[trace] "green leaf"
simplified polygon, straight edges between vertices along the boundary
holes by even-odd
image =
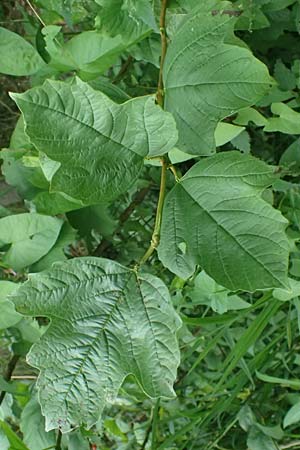
[[[17,289],[18,285],[12,282],[0,280],[0,308],[1,312],[0,319],[0,330],[8,328],[14,325],[22,319],[22,316],[18,313],[15,310],[14,304],[9,300],[8,301],[7,296]],[[4,390],[1,387],[0,390]]]
[[[277,384],[298,390],[300,389],[300,380],[290,380],[282,378],[276,377],[261,373],[257,370],[256,373],[257,378],[267,383]]]
[[[161,280],[151,275],[137,273],[110,260],[88,257],[90,258],[77,258],[54,266],[51,270],[32,276],[13,297],[17,310],[23,314],[31,316],[46,316],[52,321],[39,343],[33,345],[27,359],[30,365],[36,367],[41,371],[37,384],[42,411],[46,418],[46,431],[59,427],[64,433],[72,427],[84,424],[89,428],[97,421],[102,410],[107,403],[113,402],[125,378],[130,374],[134,376],[145,393],[151,397],[174,397],[174,392],[172,386],[176,377],[176,370],[179,363],[179,351],[175,333],[180,325],[180,321],[171,304],[168,290]]]
[[[236,295],[229,295],[230,291],[222,286],[219,285],[210,277],[203,271],[195,278],[195,285],[188,294],[191,298],[194,305],[199,304],[203,304],[211,307],[213,311],[217,312],[219,314],[223,314],[229,310],[238,310],[242,309],[247,308],[251,305]]]
[[[222,119],[233,114],[239,110],[253,104],[266,94],[270,87],[272,82],[265,65],[256,59],[248,49],[226,43],[229,39],[234,37],[233,32],[235,18],[221,13],[213,15],[211,11],[206,12],[201,10],[196,13],[191,14],[177,32],[169,47],[164,67],[165,99],[165,106],[167,110],[173,113],[177,123],[179,134],[178,148],[188,153],[193,154],[209,155],[215,152],[215,144],[214,133],[218,122]],[[226,2],[222,3],[217,9],[229,7]]]
[[[242,126],[248,125],[249,122],[253,122],[254,124],[258,126],[262,126],[266,125],[267,121],[267,120],[263,115],[253,108],[248,107],[240,111],[239,112],[235,120],[234,121],[235,124],[240,125],[244,125]]]
[[[272,438],[264,434],[255,423],[250,429],[250,431],[247,440],[247,445],[249,449],[250,450],[278,450],[278,446],[274,443]]]
[[[289,409],[284,418],[283,423],[283,427],[285,428],[296,423],[299,423],[300,419],[300,402],[298,402]]]
[[[229,142],[233,139],[240,135],[245,129],[246,128],[242,127],[222,122],[219,122],[217,126],[215,132],[215,136],[216,146],[218,147],[223,145]]]
[[[4,263],[10,267],[18,271],[34,263],[48,253],[55,243],[58,237],[63,222],[59,219],[34,213],[24,213],[22,214],[12,215],[0,219],[0,248],[6,245],[10,245],[3,258]]]
[[[67,259],[67,258],[64,252],[65,248],[75,241],[76,236],[76,232],[66,221],[62,227],[60,233],[56,242],[49,252],[43,257],[33,265],[29,268],[31,272],[39,272],[46,269],[50,268],[53,263],[59,261],[63,261]]]
[[[0,27],[0,73],[17,76],[27,76],[35,73],[45,65],[43,61],[37,52],[27,41],[17,34],[7,29]]]
[[[7,382],[1,375],[0,377],[0,391],[3,391],[14,394],[18,392],[18,389],[16,385],[10,382]],[[2,310],[1,311],[2,313]]]
[[[242,289],[248,291],[288,286],[287,274],[289,245],[285,232],[287,220],[260,197],[263,190],[275,180],[274,168],[252,157],[235,152],[226,152],[204,159],[192,167],[166,197],[162,221],[161,240],[158,250],[159,258],[166,267],[181,278],[188,278],[194,272],[196,264],[200,265],[216,282],[232,290]]]
[[[273,117],[269,118],[267,123],[264,128],[264,132],[272,132],[277,131],[288,134],[300,134],[300,114],[292,109],[284,103],[273,103],[271,107],[272,113],[277,115],[280,117]]]
[[[10,450],[10,444],[3,430],[0,427],[0,446],[1,450]]]
[[[158,31],[151,5],[150,0],[95,0],[101,7],[100,11],[97,17],[96,24],[99,29],[112,37],[121,35],[127,46],[134,44],[148,36],[152,30]]]
[[[88,31],[82,32],[71,39],[67,42],[62,44],[59,43],[57,36],[60,31],[61,27],[52,25],[44,28],[42,31],[45,36],[46,44],[46,49],[51,57],[50,66],[60,71],[64,71],[77,70],[82,76],[86,72],[96,76],[104,72],[115,63],[118,57],[124,50],[124,42],[120,36],[112,37],[106,36],[96,31]]]
[[[232,143],[233,147],[245,153],[250,153],[251,150],[250,137],[249,133],[245,130],[236,137],[231,140],[231,145]]]
[[[278,82],[281,89],[284,90],[292,90],[296,88],[296,83],[297,81],[295,76],[293,72],[286,67],[284,63],[280,60],[277,60],[274,69],[274,74],[275,78]]]
[[[45,431],[45,420],[41,413],[41,408],[35,396],[33,396],[24,408],[21,415],[20,426],[23,436],[24,443],[32,450],[38,450],[45,449],[51,446],[54,446],[56,442],[55,432],[52,431],[48,432]]]
[[[300,171],[300,154],[299,150],[300,146],[300,138],[299,138],[295,141],[285,150],[280,159],[280,165],[287,166],[292,170],[296,171]]]
[[[273,294],[274,298],[275,298],[281,301],[288,301],[292,299],[300,296],[300,282],[291,278],[289,278],[289,288],[287,289],[282,289],[280,288],[274,289]]]
[[[143,157],[160,155],[168,152],[177,142],[177,133],[175,123],[171,115],[156,105],[154,97],[146,96],[133,99],[120,105],[113,102],[103,94],[94,90],[87,84],[77,79],[76,83],[71,85],[61,82],[48,81],[41,87],[34,88],[23,94],[12,94],[14,99],[23,113],[26,125],[26,131],[34,145],[51,159],[60,163],[60,166],[51,179],[50,188],[51,192],[63,192],[72,198],[80,200],[87,205],[112,200],[129,188],[134,183],[143,167]]]
[[[0,430],[2,430],[6,436],[10,444],[10,450],[29,450],[27,446],[25,445],[17,435],[5,422],[1,421],[0,422]]]
[[[221,146],[229,142],[236,137],[238,137],[246,128],[234,125],[223,122],[219,122],[217,126],[215,131],[215,135],[216,147]],[[173,148],[168,155],[172,164],[176,164],[187,160],[194,159],[196,155],[192,155],[182,151],[177,148]]]

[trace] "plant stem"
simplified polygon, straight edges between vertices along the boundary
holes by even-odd
[[[59,429],[58,432],[57,439],[56,443],[55,450],[61,450],[62,433]]]
[[[3,376],[4,380],[8,382],[10,381],[14,370],[20,357],[19,355],[14,355],[8,363],[6,371],[4,375]],[[0,394],[0,405],[1,405],[5,397],[6,393],[6,391],[2,391]]]
[[[162,0],[162,4],[161,9],[159,27],[160,27],[161,41],[161,52],[160,69],[159,74],[158,87],[156,99],[158,104],[163,108],[164,102],[164,96],[163,73],[163,69],[166,55],[167,51],[167,45],[166,22],[166,12],[167,8],[168,0]]]
[[[154,230],[152,236],[150,245],[148,249],[144,255],[141,259],[138,265],[139,266],[145,263],[153,253],[158,246],[160,237],[160,233],[162,216],[162,212],[164,203],[166,186],[166,181],[168,166],[167,160],[162,156],[160,159],[162,164],[162,168],[161,177],[159,197],[157,209],[156,214]],[[163,73],[163,68],[167,49],[166,20],[166,12],[167,8],[168,0],[161,0],[160,26],[161,42],[161,55],[159,77],[158,81],[158,85],[156,97],[157,104],[164,108],[164,96]]]
[[[155,450],[156,448],[157,427],[157,423],[159,418],[158,415],[159,417],[160,398],[158,398],[155,405],[153,413],[152,426],[151,446],[151,450]]]
[[[153,254],[154,250],[158,247],[160,236],[161,223],[162,219],[162,214],[165,196],[167,174],[168,164],[165,159],[161,159],[162,166],[161,177],[159,197],[157,209],[156,214],[154,229],[152,236],[150,245],[146,252],[139,262],[139,265],[143,265],[149,258]]]
[[[121,231],[123,225],[129,218],[137,206],[142,203],[146,196],[149,192],[153,184],[149,184],[149,185],[143,188],[137,192],[129,206],[124,210],[120,216],[119,221],[117,227],[111,235],[110,240],[103,238],[93,253],[94,256],[101,256],[104,252],[112,243],[112,238]]]

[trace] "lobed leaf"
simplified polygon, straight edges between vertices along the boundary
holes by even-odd
[[[287,222],[282,215],[260,197],[263,190],[275,180],[274,168],[252,157],[235,152],[225,152],[203,160],[194,165],[177,184],[167,196],[163,212],[161,236],[161,240],[158,250],[159,257],[164,265],[175,274],[183,278],[191,277],[197,263],[218,283],[232,290],[254,291],[260,289],[288,286],[287,272],[288,264],[289,245],[285,230]]]
[[[238,45],[232,45],[237,43],[233,30],[236,18],[222,13],[222,8],[226,8],[227,2],[221,2],[214,12],[204,6],[196,12],[191,13],[177,32],[168,49],[164,67],[165,103],[166,110],[170,111],[175,117],[179,133],[178,148],[191,154],[209,155],[215,152],[215,144],[214,133],[218,123],[222,119],[235,113],[241,109],[252,105],[265,95],[270,88],[272,83],[266,66],[254,57],[249,50]]]
[[[110,260],[88,257],[74,259],[54,266],[51,270],[33,276],[11,298],[15,303],[17,311],[30,316],[47,316],[51,321],[50,326],[39,342],[33,346],[28,356],[28,362],[41,371],[37,384],[42,411],[46,418],[46,431],[59,427],[65,433],[73,427],[84,424],[89,428],[95,423],[106,404],[113,401],[127,375],[134,375],[137,381],[146,394],[151,397],[173,397],[174,393],[172,386],[176,377],[176,370],[179,364],[179,352],[176,333],[181,323],[171,304],[168,290],[161,280],[149,274],[139,274]]]

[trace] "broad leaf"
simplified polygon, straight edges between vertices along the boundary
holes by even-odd
[[[26,131],[34,145],[51,159],[60,163],[60,166],[51,179],[50,188],[52,192],[63,192],[75,199],[81,200],[86,205],[112,200],[129,188],[137,178],[143,166],[144,156],[155,156],[167,153],[177,142],[177,133],[175,123],[171,115],[155,104],[154,96],[146,96],[133,99],[120,105],[116,104],[103,94],[94,90],[87,84],[77,79],[76,83],[72,85],[56,81],[47,81],[43,86],[32,89],[23,94],[12,94],[24,116],[26,125]]]
[[[164,67],[165,99],[165,106],[167,110],[173,113],[177,123],[179,134],[178,147],[186,153],[208,155],[215,152],[214,132],[219,121],[243,108],[253,104],[266,94],[271,85],[271,80],[266,66],[254,57],[249,50],[240,46],[226,43],[234,38],[233,31],[234,24],[236,19],[232,16],[226,15],[216,10],[215,14],[202,8],[196,13],[192,13],[179,29],[169,47]],[[223,2],[216,9],[226,8],[227,3]]]
[[[12,430],[8,424],[1,420],[0,421],[0,431],[4,431],[3,432],[6,436],[10,444],[10,450],[29,450],[27,446],[23,443],[16,433]]]
[[[241,299],[238,295],[230,295],[230,291],[222,286],[219,285],[210,277],[203,271],[195,278],[194,287],[188,291],[189,298],[191,298],[194,305],[200,304],[201,305],[206,305],[219,314],[223,314],[229,310],[238,310],[250,307],[252,305]]]
[[[300,419],[300,402],[298,402],[289,409],[284,418],[283,425],[284,429],[285,428],[296,423],[299,423]]]
[[[295,111],[284,103],[273,103],[271,107],[272,113],[277,115],[280,117],[272,117],[268,119],[267,123],[264,128],[264,132],[272,132],[277,131],[288,134],[300,134],[300,114],[296,111]]]
[[[3,280],[0,280],[0,312],[1,310],[0,319],[0,330],[8,328],[14,325],[19,322],[23,317],[18,313],[15,310],[14,304],[9,300],[8,301],[7,296],[17,289],[18,285],[15,283]],[[0,390],[4,390],[3,389],[0,385]]]
[[[0,73],[17,76],[25,76],[30,75],[36,72],[44,66],[44,62],[32,45],[19,35],[7,29],[0,27]]]
[[[56,37],[62,27],[52,25],[44,28],[42,31],[45,36],[46,48],[51,58],[50,65],[56,69],[62,71],[76,70],[82,75],[94,74],[95,77],[106,70],[115,63],[119,55],[124,51],[125,47],[123,40],[120,36],[112,37],[106,36],[96,31],[86,31],[77,35],[64,44],[59,44]]]
[[[75,259],[56,265],[50,270],[31,277],[12,298],[19,312],[32,316],[47,316],[51,321],[50,326],[39,342],[33,346],[28,356],[28,363],[41,370],[37,385],[43,413],[46,417],[46,431],[59,427],[64,432],[83,423],[89,428],[97,421],[102,410],[106,404],[113,401],[126,376],[132,373],[146,394],[151,397],[173,397],[174,393],[172,386],[176,377],[176,370],[179,363],[179,352],[176,337],[176,331],[180,325],[180,320],[172,307],[166,286],[156,277],[146,274],[141,275],[110,260],[89,257]]]
[[[193,273],[197,263],[218,283],[232,290],[240,289],[250,291],[275,287],[284,287],[288,286],[287,273],[289,245],[285,232],[287,220],[260,197],[263,190],[275,180],[273,168],[254,158],[235,152],[226,152],[204,159],[192,167],[167,196],[163,213],[161,240],[158,250],[159,257],[165,266],[182,278],[187,278]]]
[[[49,268],[54,262],[66,260],[67,258],[64,252],[64,249],[75,241],[76,235],[76,231],[70,226],[68,222],[65,222],[62,227],[60,233],[56,242],[49,252],[32,266],[31,265],[30,272],[38,272]]]
[[[41,408],[35,395],[30,400],[25,406],[22,412],[21,417],[20,426],[23,436],[24,443],[32,450],[37,450],[46,449],[52,446],[54,448],[56,441],[55,431],[45,432],[45,420],[41,413]]]
[[[62,220],[55,218],[34,213],[25,213],[21,214],[13,215],[0,219],[0,249],[5,246],[10,246],[4,255],[3,260],[5,264],[18,271],[34,263],[48,253],[55,243],[57,239],[63,223]]]
[[[116,36],[121,35],[124,41],[128,46],[138,42],[150,34],[152,30],[158,31],[151,5],[150,0],[95,0],[101,7],[96,23],[97,27],[102,31],[113,37]]]

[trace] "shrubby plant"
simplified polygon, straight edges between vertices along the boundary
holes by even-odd
[[[0,72],[9,77],[26,77],[17,92],[11,92],[7,108],[21,112],[7,147],[1,151],[2,171],[6,183],[17,190],[21,203],[1,207],[0,230],[1,270],[0,290],[2,359],[9,361],[0,380],[0,449],[42,450],[49,449],[244,449],[254,450],[296,448],[299,443],[298,423],[300,411],[298,342],[300,309],[299,298],[299,138],[299,0],[214,1],[176,0],[52,0],[27,1],[2,7],[4,27],[0,27]],[[4,13],[11,8],[8,20]]]

